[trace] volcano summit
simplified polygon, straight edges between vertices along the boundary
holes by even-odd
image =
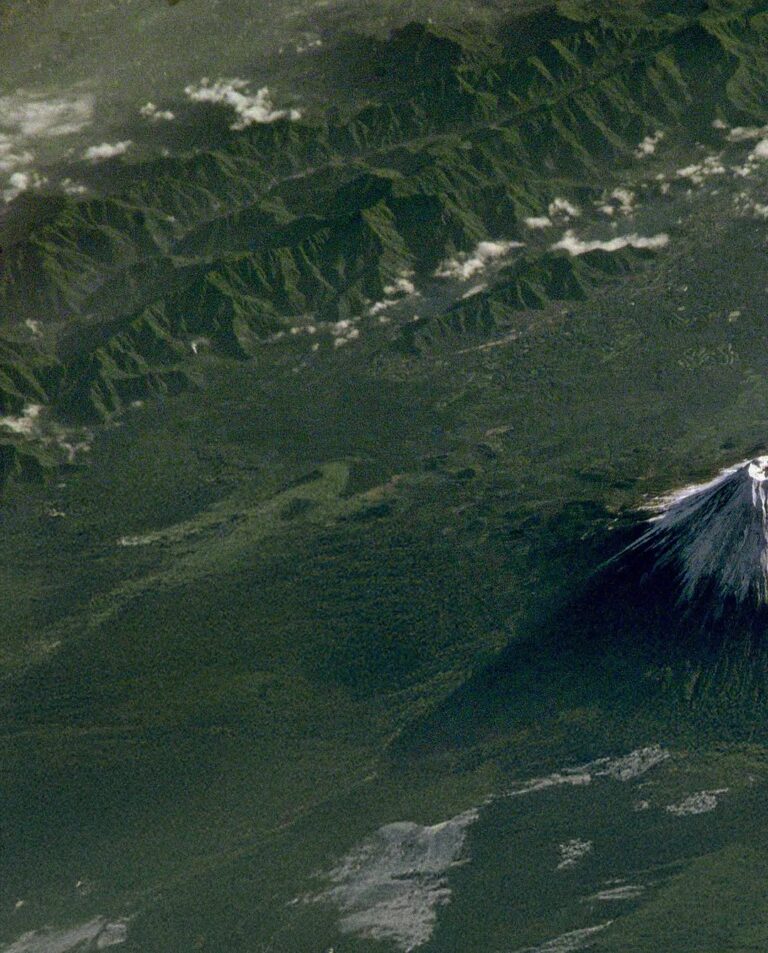
[[[685,488],[663,501],[663,512],[651,519],[649,529],[623,553],[647,553],[653,557],[653,571],[671,568],[679,577],[680,603],[690,603],[709,593],[721,611],[727,604],[763,606],[768,604],[768,458],[764,455],[725,470],[710,482]]]

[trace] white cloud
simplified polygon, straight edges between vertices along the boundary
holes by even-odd
[[[368,316],[378,316],[399,304],[407,297],[415,296],[419,294],[411,278],[413,272],[405,272],[383,288],[384,292],[387,297],[381,301],[376,302],[368,308]]]
[[[390,299],[386,299],[374,303],[369,309],[368,314],[371,316],[375,316],[379,315],[393,307],[398,303],[396,300]]]
[[[564,250],[574,257],[597,250],[613,252],[629,247],[656,250],[666,246],[669,241],[669,236],[665,233],[660,233],[654,236],[646,237],[633,233],[604,241],[597,240],[587,241],[578,238],[573,230],[568,229],[561,240],[551,246],[551,250]]]
[[[0,417],[0,426],[14,433],[20,434],[28,436],[38,431],[40,414],[42,410],[42,406],[37,404],[30,404],[25,407],[20,416],[14,417],[12,416]]]
[[[300,110],[292,109],[274,109],[268,86],[262,87],[255,93],[248,92],[249,82],[241,79],[219,79],[213,83],[207,78],[203,78],[198,85],[191,84],[186,86],[184,92],[191,101],[223,104],[233,109],[239,117],[230,127],[234,130],[241,130],[254,123],[270,123],[280,119],[298,120],[301,116]]]
[[[531,229],[543,229],[551,227],[556,223],[562,224],[581,215],[581,209],[564,197],[556,197],[548,204],[547,215],[525,217],[523,221],[526,226]]]
[[[476,285],[475,285],[462,295],[462,300],[466,300],[479,294],[486,290],[488,286],[486,282],[482,282]]]
[[[745,214],[750,214],[761,219],[768,220],[768,204],[762,204],[752,201],[745,205],[742,211]]]
[[[61,426],[44,414],[44,408],[38,404],[28,404],[22,410],[21,415],[0,417],[0,428],[33,441],[37,441],[65,452],[69,462],[73,461],[80,452],[89,452],[91,433],[82,429],[78,434]],[[38,322],[34,322],[32,327],[27,323],[33,334],[37,333],[34,326]],[[84,439],[75,439],[78,435]]]
[[[450,871],[467,860],[466,841],[471,828],[481,815],[483,806],[467,810],[442,822],[429,826],[411,822],[397,822],[381,827],[347,853],[331,870],[319,875],[327,883],[322,891],[294,899],[293,903],[322,903],[337,908],[340,931],[365,939],[385,941],[408,953],[431,940],[440,909],[451,901]],[[498,802],[502,798],[517,797],[563,785],[584,785],[600,780],[631,783],[665,762],[671,755],[656,743],[618,757],[604,757],[545,776],[522,781],[506,793],[487,797],[482,806]],[[610,925],[606,923],[564,935],[517,953],[568,953],[585,947],[594,933]],[[593,847],[590,841],[574,839],[559,845],[561,862],[585,856]]]
[[[303,44],[296,45],[296,53],[301,54],[309,50],[319,48],[323,46],[323,41],[319,38],[309,40]]]
[[[554,224],[548,216],[532,216],[524,219],[524,223],[528,228],[535,229],[542,229],[550,227]]]
[[[68,195],[79,195],[87,192],[87,188],[83,185],[74,182],[71,178],[67,177],[62,180],[60,184],[61,189]]]
[[[619,210],[623,215],[631,214],[634,209],[636,201],[636,196],[634,192],[625,188],[616,188],[611,194],[611,198],[619,203]]]
[[[560,217],[567,219],[581,216],[581,209],[566,199],[561,197],[557,197],[548,205],[548,213],[551,218]]]
[[[132,144],[132,140],[126,140],[111,144],[106,142],[87,148],[83,154],[84,159],[96,162],[125,154]]]
[[[742,142],[761,138],[768,135],[768,126],[754,127],[739,127],[731,128],[727,136],[728,141],[733,142]]]
[[[384,293],[388,296],[393,296],[399,294],[408,295],[412,295],[417,291],[408,274],[405,274],[395,279],[393,283],[384,287]]]
[[[0,128],[12,136],[30,139],[68,135],[82,131],[92,120],[94,104],[94,97],[89,94],[56,96],[51,98],[42,93],[32,93],[20,90],[13,94],[0,97]]]
[[[731,167],[731,172],[738,177],[748,177],[756,171],[758,164],[768,159],[768,126],[749,128],[738,127],[734,128],[729,135],[729,139],[738,133],[733,140],[739,142],[750,140],[759,139],[757,143],[747,155],[743,164]]]
[[[155,103],[148,102],[140,108],[139,112],[141,116],[153,122],[164,121],[171,121],[175,119],[175,114],[169,110],[162,110]]]
[[[6,203],[26,189],[39,187],[45,180],[39,174],[29,171],[29,167],[35,160],[37,147],[46,139],[68,135],[82,131],[92,120],[94,103],[93,96],[86,94],[67,94],[50,97],[43,93],[18,90],[12,94],[0,96],[0,173],[12,173],[5,189],[0,192],[0,196]]]
[[[768,159],[768,139],[763,139],[756,145],[748,157],[749,159],[762,160]]]
[[[127,548],[150,545],[159,541],[162,537],[157,534],[152,534],[145,536],[125,536],[118,538],[116,545]],[[132,405],[133,406],[141,406],[141,403]]]
[[[522,247],[524,243],[513,241],[484,241],[479,243],[471,253],[461,255],[443,262],[435,273],[435,277],[456,279],[463,281],[467,280],[490,265],[494,261],[505,256],[514,248]]]
[[[636,195],[632,190],[625,188],[616,188],[610,194],[607,200],[602,203],[597,205],[598,210],[608,216],[613,216],[617,211],[623,215],[630,215],[635,211],[636,205]]]
[[[708,156],[699,163],[695,163],[677,170],[676,175],[680,178],[688,179],[695,184],[700,184],[707,178],[714,175],[721,175],[726,172],[726,168],[722,163],[719,156]]]
[[[334,348],[339,348],[360,337],[360,330],[354,327],[346,336],[340,337],[336,337],[334,341]]]
[[[334,340],[333,343],[335,348],[341,347],[360,337],[360,331],[351,319],[345,319],[323,326],[323,330],[327,329],[330,333]],[[316,329],[313,326],[313,330],[307,332],[314,334]]]
[[[28,171],[24,172],[18,171],[11,174],[8,180],[8,187],[2,191],[2,198],[6,203],[10,202],[23,192],[32,189],[38,189],[47,183],[48,179],[34,171]]]
[[[27,165],[34,160],[34,155],[31,151],[22,149],[15,145],[13,140],[6,135],[0,133],[0,172],[10,172],[21,166]]]
[[[8,187],[3,191],[2,196],[5,202],[10,202],[29,187],[31,179],[28,173],[20,172],[15,172],[9,178],[8,183]]]
[[[646,136],[638,145],[634,153],[637,158],[644,158],[654,153],[658,144],[664,137],[664,131],[658,131],[653,134]]]

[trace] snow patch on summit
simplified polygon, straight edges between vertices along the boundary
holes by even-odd
[[[742,605],[749,599],[757,606],[768,604],[768,456],[763,455],[723,470],[713,479],[703,484],[688,486],[664,498],[651,502],[650,506],[661,511],[649,520],[647,531],[616,558],[639,550],[654,553],[656,570],[672,565],[679,579],[680,601],[691,601],[701,593],[708,593],[716,612],[730,600]]]

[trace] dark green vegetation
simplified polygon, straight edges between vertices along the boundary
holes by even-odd
[[[191,338],[204,335],[219,354],[253,357],[263,339],[306,318],[331,322],[360,316],[404,270],[429,275],[442,260],[488,236],[521,238],[521,218],[538,212],[565,186],[598,197],[616,165],[647,134],[685,119],[686,135],[700,135],[720,109],[736,122],[752,122],[762,115],[761,17],[728,5],[690,15],[606,17],[582,22],[549,11],[515,23],[498,37],[469,44],[413,24],[380,45],[371,40],[348,67],[370,88],[371,102],[352,114],[299,122],[285,120],[232,135],[219,149],[145,163],[118,171],[115,194],[93,199],[21,199],[6,225],[0,291],[0,326],[4,335],[0,410],[16,414],[25,402],[45,402],[71,418],[104,419],[139,397],[177,392],[188,382]],[[433,320],[427,334],[470,327],[489,334],[509,309],[535,307],[555,298],[581,297],[602,263],[541,253],[519,262],[493,289]],[[46,333],[37,348],[21,347],[18,328],[26,320],[41,321]]]
[[[469,836],[471,863],[450,873],[453,898],[425,951],[511,951],[613,919],[593,940],[603,950],[742,951],[765,948],[765,926],[753,910],[766,865],[765,650],[737,638],[717,650],[688,644],[654,600],[632,604],[632,589],[584,594],[587,577],[630,531],[637,502],[754,453],[768,433],[768,351],[765,346],[765,220],[737,214],[746,193],[760,200],[767,177],[725,175],[690,191],[674,172],[717,148],[736,164],[752,144],[727,144],[711,120],[759,126],[766,118],[768,6],[754,4],[604,4],[565,4],[473,38],[411,25],[386,42],[344,43],[344,70],[366,105],[225,134],[219,149],[111,168],[100,198],[20,197],[3,223],[0,412],[30,423],[3,427],[1,735],[3,950],[26,930],[131,914],[126,951],[356,952],[388,947],[354,933],[341,935],[333,908],[290,901],[324,887],[318,874],[382,824],[407,818],[432,825],[508,789],[512,782],[658,742],[673,752],[649,777],[546,790],[540,802],[497,799]],[[524,226],[562,195],[588,210],[620,185],[641,195],[631,231],[669,234],[668,246],[595,249],[575,256],[551,247],[562,234]],[[434,276],[448,258],[466,264],[481,240],[526,242],[495,259],[469,283]],[[686,816],[665,810],[693,792],[731,789],[715,813]],[[580,836],[594,841],[594,860],[556,874],[558,845]],[[644,886],[629,905],[592,899],[612,877]],[[636,159],[637,143],[660,129],[667,135],[657,157]],[[578,234],[598,228],[585,210]]]

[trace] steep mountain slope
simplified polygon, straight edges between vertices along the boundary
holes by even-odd
[[[46,395],[45,403],[75,418],[103,419],[132,401],[166,389],[175,391],[189,379],[190,339],[204,336],[221,353],[252,355],[259,339],[308,321],[360,320],[405,273],[427,279],[442,262],[488,238],[503,241],[525,238],[525,217],[539,215],[563,188],[584,202],[597,201],[643,139],[661,129],[685,139],[705,135],[712,119],[725,114],[733,122],[759,122],[765,113],[760,87],[768,70],[764,55],[765,15],[758,3],[650,14],[631,10],[588,15],[576,4],[540,14],[492,38],[473,42],[413,24],[395,33],[388,42],[366,44],[368,104],[351,114],[280,121],[231,134],[218,150],[149,161],[117,170],[115,195],[80,200],[24,197],[10,243],[4,249],[0,279],[0,323],[9,355],[0,399],[6,412]],[[596,271],[623,269],[618,263],[599,265],[542,250],[529,252],[495,287],[429,323],[490,333],[511,309],[584,293]],[[24,321],[45,330],[22,351],[12,342],[28,338]]]

